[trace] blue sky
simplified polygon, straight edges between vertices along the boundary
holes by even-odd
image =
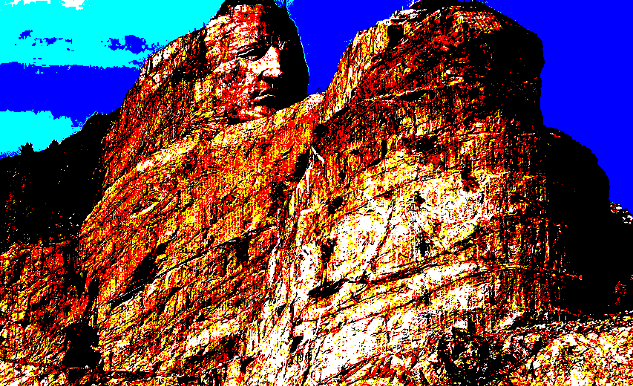
[[[187,2],[99,0],[0,1],[0,153],[15,152],[23,143],[32,142],[36,150],[45,149],[54,138],[59,141],[78,130],[86,119],[95,112],[109,112],[117,108],[138,76],[139,66],[153,51],[180,36],[201,27],[215,14],[221,2],[216,0],[191,0]],[[545,61],[541,103],[545,125],[558,128],[592,150],[610,179],[611,200],[633,210],[632,129],[627,116],[632,99],[633,79],[630,69],[631,36],[628,17],[633,9],[631,2],[616,0],[601,7],[594,2],[537,0],[519,1],[488,0],[487,4],[533,31],[543,40]],[[310,93],[327,87],[343,51],[358,31],[390,16],[395,10],[407,7],[411,0],[295,0],[288,1],[290,14],[295,19],[302,37],[311,74]]]

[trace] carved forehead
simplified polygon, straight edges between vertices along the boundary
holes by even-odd
[[[229,27],[232,31],[233,40],[240,40],[255,39],[262,35],[278,35],[279,33],[275,27],[275,21],[268,16],[271,12],[270,7],[265,7],[260,4],[255,5],[237,5],[229,14]]]
[[[240,4],[235,6],[231,6],[226,13],[213,19],[207,26],[207,32],[205,42],[208,52],[207,56],[210,61],[222,60],[229,57],[239,44],[258,39],[260,36],[267,35],[277,36],[280,40],[298,42],[299,38],[294,24],[285,11],[277,7],[264,4]]]
[[[255,4],[251,5],[245,4],[240,4],[230,8],[228,15],[231,20],[237,22],[248,22],[254,19],[261,19],[264,15],[269,14],[274,12],[272,7],[262,4]]]
[[[230,21],[236,28],[249,29],[267,33],[277,35],[286,39],[293,39],[297,34],[294,24],[285,11],[278,7],[261,4],[255,4],[251,5],[241,4],[232,8],[228,15]]]
[[[215,18],[211,20],[207,27],[207,35],[211,37],[217,37],[222,38],[229,37],[237,29],[259,31],[265,31],[269,34],[282,35],[287,39],[298,38],[296,27],[285,11],[278,7],[261,4],[247,5],[241,4],[239,5],[230,7],[226,14]]]

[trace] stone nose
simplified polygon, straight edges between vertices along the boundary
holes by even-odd
[[[262,76],[265,78],[280,78],[283,72],[282,72],[280,60],[280,52],[278,47],[271,46],[261,60],[262,62]]]

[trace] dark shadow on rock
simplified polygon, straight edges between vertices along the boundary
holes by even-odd
[[[85,384],[84,380],[89,377],[92,372],[97,369],[102,356],[95,348],[99,343],[99,338],[97,330],[84,322],[76,322],[69,325],[65,330],[67,350],[62,360],[62,366],[65,368],[68,379],[71,384]]]
[[[100,164],[102,153],[101,141],[112,122],[120,114],[118,110],[107,115],[95,114],[85,123],[82,130],[67,138],[60,145],[55,141],[45,150],[37,152],[23,152],[19,155],[0,159],[0,200],[4,203],[0,207],[0,251],[7,250],[10,245],[18,241],[29,242],[41,240],[48,244],[67,239],[77,234],[83,221],[101,197],[102,171]]]
[[[588,148],[578,143],[566,134],[554,129],[548,129],[549,133],[543,136],[543,141],[539,150],[542,155],[541,166],[547,177],[547,210],[554,224],[560,224],[561,237],[558,241],[566,256],[564,269],[569,276],[565,281],[561,296],[562,302],[561,306],[573,313],[594,314],[616,313],[631,308],[631,296],[626,296],[626,289],[633,290],[629,284],[633,270],[632,252],[629,240],[633,239],[633,226],[625,222],[628,214],[625,210],[617,211],[614,204],[609,202],[609,185],[607,176],[597,163],[597,159]]]

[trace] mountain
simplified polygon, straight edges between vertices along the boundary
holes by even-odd
[[[92,208],[81,225],[55,239],[42,231],[19,236],[20,218],[43,213],[32,204],[13,204],[15,216],[5,221],[8,246],[0,256],[2,270],[0,375],[7,384],[140,385],[549,385],[633,382],[631,278],[630,214],[608,200],[608,179],[589,150],[562,132],[543,126],[539,102],[543,60],[541,40],[513,21],[480,3],[419,2],[357,35],[344,54],[329,88],[264,118],[233,124],[214,117],[214,106],[199,100],[200,88],[210,87],[204,65],[220,16],[204,28],[180,38],[149,58],[120,110],[83,128],[90,141],[89,162],[74,159],[78,172],[67,190],[86,189],[76,213]],[[9,202],[38,202],[13,183]],[[13,164],[37,156],[39,165],[47,165],[44,152],[9,159]],[[68,214],[73,202],[59,204]],[[36,190],[46,196],[46,184]]]

